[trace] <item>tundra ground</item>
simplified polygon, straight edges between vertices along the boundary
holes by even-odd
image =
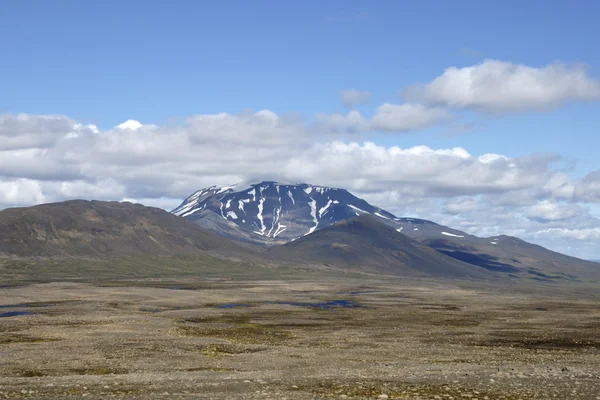
[[[70,398],[102,399],[111,398],[148,399],[156,398],[213,399],[486,399],[490,400],[569,399],[600,399],[600,300],[587,292],[585,297],[551,288],[511,291],[496,288],[426,282],[378,281],[327,278],[319,281],[238,281],[204,280],[179,282],[163,280],[94,283],[50,283],[0,288],[0,398],[28,398],[47,399]]]

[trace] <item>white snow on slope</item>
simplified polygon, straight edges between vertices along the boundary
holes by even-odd
[[[333,203],[331,199],[329,199],[328,203],[323,207],[319,209],[319,218],[321,218],[324,213],[325,213],[332,203]]]
[[[287,229],[285,225],[279,225],[277,230],[276,231],[273,235],[273,238],[276,238],[277,236],[278,235]]]
[[[228,211],[227,213],[227,217],[231,217],[232,219],[236,219],[238,218],[237,214],[233,211]]]
[[[182,205],[182,207],[173,212],[174,215],[181,216],[191,209],[195,207],[197,204],[196,200],[203,194],[208,190],[205,189],[197,191],[187,199],[186,203]],[[188,215],[190,214],[185,214]]]
[[[350,204],[348,204],[349,207],[355,210],[363,213],[370,214],[370,213],[355,206]]]
[[[263,204],[265,200],[266,199],[262,198],[259,201],[258,208],[258,212],[257,217],[259,220],[261,226],[260,227],[260,234],[263,235],[264,235],[264,231],[266,230],[266,226],[264,225],[263,214]]]
[[[287,193],[291,200],[294,205],[295,205],[295,200],[291,192],[291,191],[288,190]]]
[[[442,235],[444,235],[452,237],[460,238],[464,238],[464,235],[458,235],[446,232],[441,232]]]
[[[269,233],[270,234],[274,226],[277,225],[277,228],[273,234],[272,238],[275,238],[278,234],[282,232],[286,229],[286,225],[281,225],[279,222],[281,210],[281,207],[275,210],[275,220]]]
[[[390,220],[388,219],[391,219],[377,212],[374,213],[374,214],[379,217],[386,219]]]
[[[224,192],[234,188],[234,186],[223,186],[225,187],[221,187],[215,194],[220,194]]]
[[[403,228],[404,227],[399,227],[401,228],[397,228],[396,231],[398,232],[402,232]]]
[[[311,198],[311,200],[309,203],[311,210],[310,212],[312,217],[315,224],[314,226],[309,229],[309,231],[303,236],[313,233],[318,226],[319,222],[317,218],[316,200],[315,200]]]
[[[202,207],[194,208],[183,214],[181,214],[178,216],[185,217],[194,213],[204,208],[204,206]]]
[[[309,187],[302,189],[306,192],[304,193],[310,194],[313,190],[313,188],[312,187]]]

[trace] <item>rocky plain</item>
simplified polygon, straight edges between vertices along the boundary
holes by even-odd
[[[178,398],[185,399],[428,399],[469,400],[600,399],[600,296],[595,286],[528,285],[512,287],[449,281],[328,277],[317,279],[278,280],[170,279],[113,280],[99,283],[73,282],[34,283],[0,287],[0,398],[14,399],[111,398],[144,399]]]

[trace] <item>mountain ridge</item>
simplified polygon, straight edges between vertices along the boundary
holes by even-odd
[[[234,184],[223,187],[213,186],[197,191],[171,212],[228,238],[242,242],[271,246],[283,245],[315,233],[336,223],[362,215],[370,215],[386,225],[420,243],[456,260],[495,272],[518,276],[524,275],[539,280],[573,279],[576,274],[599,277],[596,263],[561,254],[513,236],[501,235],[483,238],[427,220],[407,217],[398,217],[361,199],[344,189],[312,185],[306,183],[290,184],[280,184],[274,181],[263,181],[258,183],[246,185],[239,191]]]
[[[266,252],[281,259],[309,263],[318,263],[346,268],[350,270],[359,268],[379,273],[404,276],[425,275],[452,278],[470,278],[487,279],[497,277],[490,271],[457,260],[443,254],[428,246],[422,244],[399,232],[370,215],[361,215],[334,223],[311,234],[279,246],[270,247]]]
[[[118,255],[143,254],[153,255],[178,254],[216,253],[245,256],[248,251],[238,244],[173,215],[162,209],[125,202],[105,201],[70,200],[64,202],[44,204],[31,207],[11,208],[0,211],[0,255],[33,256],[57,256]]]

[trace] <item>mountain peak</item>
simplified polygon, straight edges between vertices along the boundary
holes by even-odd
[[[348,192],[347,190],[303,183],[285,183],[265,180],[260,182],[208,187],[197,191],[185,200],[182,204],[172,211],[173,214],[195,221],[202,221],[210,212],[221,216],[224,222],[235,224],[260,243],[285,242],[298,238],[339,221],[363,214],[371,214],[381,218],[392,220],[396,218],[393,214],[372,205]],[[215,225],[213,218],[211,224]]]

